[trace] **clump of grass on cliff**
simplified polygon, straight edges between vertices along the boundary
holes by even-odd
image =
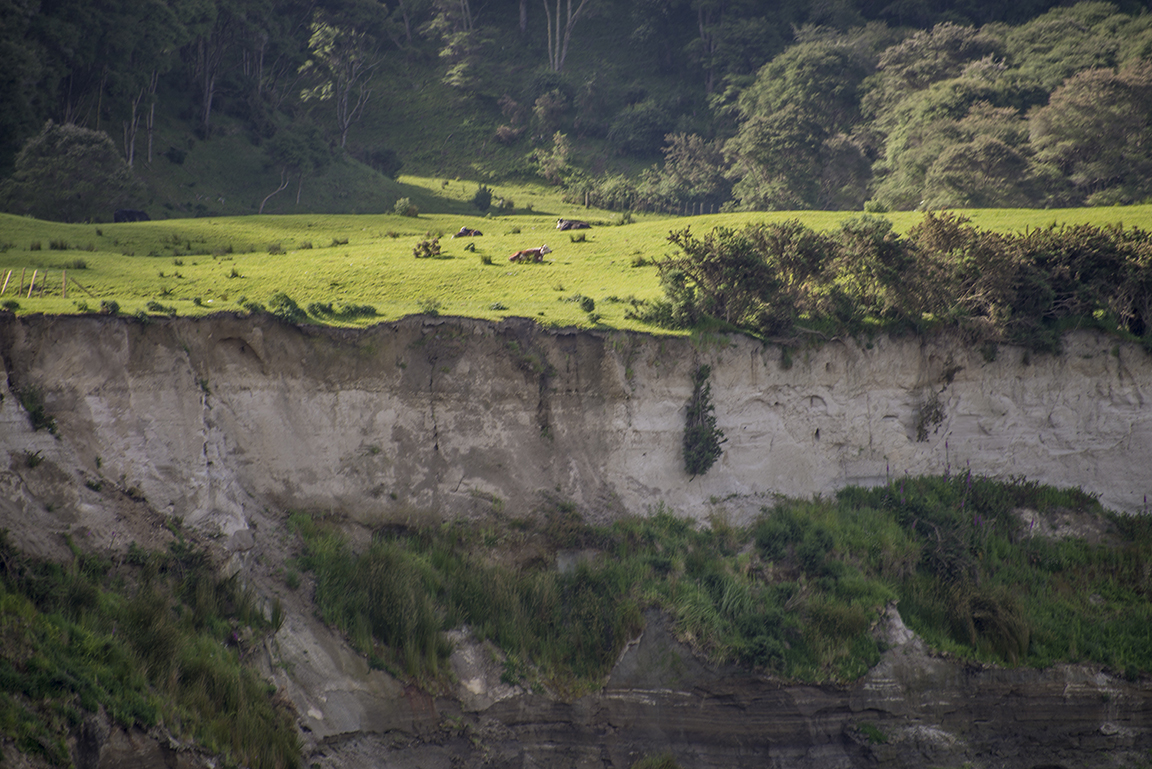
[[[1146,567],[1152,555],[1152,520],[1145,516],[1117,516],[1106,513],[1093,498],[1077,490],[1059,490],[1022,480],[1002,483],[964,473],[952,476],[909,479],[877,489],[849,489],[839,493],[840,504],[871,511],[893,521],[917,544],[919,555],[915,570],[899,578],[900,611],[908,624],[935,647],[983,660],[1044,666],[1064,661],[1097,663],[1127,675],[1147,674],[1152,668],[1152,637],[1146,632],[1152,619],[1152,577]],[[1048,524],[1054,520],[1065,520],[1064,532],[1055,537]]]
[[[167,553],[149,553],[133,548],[120,564],[105,556],[74,548],[74,560],[67,565],[29,559],[9,544],[5,531],[0,538],[0,730],[22,752],[61,767],[72,766],[66,738],[76,733],[85,717],[102,709],[116,726],[145,729],[160,726],[236,764],[274,769],[298,766],[300,750],[291,712],[275,703],[269,685],[241,660],[242,652],[270,628],[248,595],[232,580],[217,580],[203,553],[178,540]]]
[[[300,565],[315,574],[318,610],[379,664],[426,681],[441,675],[449,651],[441,632],[464,624],[505,651],[508,681],[544,684],[569,695],[597,686],[642,627],[645,608],[661,608],[673,617],[678,637],[715,662],[736,663],[791,679],[811,682],[856,679],[878,661],[881,650],[872,631],[886,605],[897,600],[904,620],[936,649],[991,662],[1045,666],[1061,661],[1095,662],[1132,676],[1152,671],[1152,580],[1143,566],[1152,556],[1152,525],[1146,520],[1110,516],[1089,495],[1021,481],[1004,483],[966,475],[901,479],[876,489],[847,488],[833,499],[780,500],[746,528],[727,525],[721,516],[700,527],[663,509],[603,526],[586,525],[571,503],[552,498],[523,519],[496,514],[488,521],[379,532],[369,550],[354,555],[334,528],[298,512],[291,519],[304,547]],[[1096,540],[1042,537],[1035,521],[1059,515],[1072,516],[1100,534]]]

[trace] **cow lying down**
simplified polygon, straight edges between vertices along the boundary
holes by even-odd
[[[531,249],[521,250],[509,257],[509,261],[514,262],[541,262],[543,255],[553,252],[546,244],[540,247]]]
[[[586,222],[578,220],[571,220],[560,218],[555,229],[561,230],[586,229],[590,229],[590,224]]]
[[[469,228],[464,226],[452,236],[453,238],[482,236],[482,232],[477,229]]]

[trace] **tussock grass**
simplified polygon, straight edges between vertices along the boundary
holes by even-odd
[[[65,566],[26,558],[9,544],[6,533],[0,539],[0,649],[0,732],[14,741],[19,750],[58,766],[71,766],[66,740],[88,714],[103,708],[116,725],[146,729],[161,725],[183,739],[190,738],[232,764],[279,769],[298,766],[300,749],[291,711],[275,702],[269,684],[241,661],[241,652],[273,628],[255,607],[255,600],[232,580],[219,581],[203,553],[178,540],[167,553],[148,553],[134,548],[119,566],[106,557],[74,549],[75,560]]]
[[[964,475],[902,479],[876,489],[846,488],[833,499],[780,500],[746,528],[729,526],[719,515],[703,528],[662,508],[603,527],[586,525],[570,502],[551,498],[526,519],[497,514],[485,522],[382,531],[364,554],[351,554],[336,530],[299,512],[291,517],[305,553],[298,565],[315,572],[320,613],[381,664],[430,682],[441,675],[448,650],[437,639],[444,630],[465,625],[505,650],[508,681],[544,685],[573,695],[597,686],[641,627],[644,609],[658,607],[672,616],[679,637],[715,662],[737,663],[798,681],[846,681],[858,678],[878,661],[881,650],[871,631],[887,604],[897,601],[904,620],[937,649],[988,662],[1045,666],[1061,661],[1091,661],[1132,676],[1152,671],[1152,642],[1146,629],[1152,620],[1152,583],[1143,565],[1152,554],[1152,523],[1108,514],[1087,494],[1020,481],[1006,483]],[[1042,538],[1022,520],[1019,509],[1075,515],[1101,532],[1098,540]],[[562,572],[558,552],[594,553]]]
[[[0,214],[0,240],[11,246],[0,255],[0,281],[13,270],[6,297],[14,297],[24,271],[26,288],[34,269],[47,270],[45,296],[20,297],[19,312],[76,313],[112,300],[127,314],[148,313],[148,303],[161,301],[181,315],[243,310],[238,299],[264,303],[280,292],[302,307],[328,304],[373,307],[377,315],[309,316],[308,322],[359,325],[421,312],[421,300],[436,298],[440,314],[495,319],[515,315],[554,325],[653,330],[649,325],[625,317],[631,299],[646,300],[663,296],[655,264],[674,250],[666,240],[670,230],[689,226],[698,234],[720,225],[737,229],[747,223],[798,219],[814,229],[832,229],[854,214],[850,212],[785,212],[722,214],[678,218],[659,215],[635,215],[633,223],[615,227],[609,214],[564,205],[555,189],[531,185],[494,187],[494,195],[515,198],[518,213],[481,218],[470,205],[476,182],[402,176],[406,188],[445,203],[415,218],[390,214],[214,217],[120,224],[66,225]],[[1120,208],[966,211],[976,227],[1013,231],[1059,223],[1118,223],[1152,230],[1152,205]],[[68,299],[60,298],[60,264],[32,246],[51,241],[92,244],[81,271],[69,270]],[[574,216],[594,222],[585,242],[573,243],[554,227],[557,218]],[[547,243],[554,250],[542,264],[510,264],[507,257],[515,251]],[[442,235],[440,259],[415,259],[411,254],[419,242]],[[922,220],[921,213],[884,214],[902,233]],[[453,239],[446,236],[464,226],[481,229],[483,237]],[[576,295],[594,300],[594,316],[570,299]],[[281,246],[271,254],[268,243]]]

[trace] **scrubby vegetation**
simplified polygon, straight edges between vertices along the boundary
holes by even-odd
[[[704,474],[712,466],[722,453],[721,444],[725,441],[722,430],[718,429],[711,399],[711,387],[708,381],[712,369],[707,365],[700,365],[693,375],[693,394],[688,404],[683,444],[683,453],[686,472],[692,477]]]
[[[1152,521],[1110,515],[1086,494],[1021,481],[998,482],[965,474],[904,479],[873,489],[847,488],[833,499],[779,500],[745,528],[727,524],[721,511],[703,528],[664,509],[604,526],[590,526],[566,501],[547,497],[531,517],[517,518],[500,511],[482,523],[380,529],[369,549],[354,554],[333,521],[296,512],[290,520],[302,547],[297,566],[314,574],[318,611],[378,665],[431,682],[444,674],[447,648],[440,631],[464,624],[505,651],[507,679],[571,694],[596,686],[643,624],[643,610],[656,607],[672,615],[678,636],[714,661],[737,663],[800,681],[853,680],[868,670],[882,651],[871,631],[885,606],[897,601],[904,621],[937,649],[962,657],[1006,664],[1050,665],[1060,661],[1088,661],[1131,676],[1152,671],[1152,641],[1145,630],[1152,619],[1152,584],[1144,564],[1152,554]],[[1092,536],[1052,538],[1049,523],[1061,515],[1075,518]]]
[[[66,565],[30,559],[11,547],[6,532],[0,538],[0,730],[20,751],[64,768],[73,765],[64,737],[77,731],[84,718],[102,709],[114,724],[127,728],[161,728],[179,739],[190,739],[234,765],[280,769],[297,766],[300,752],[291,706],[276,699],[273,688],[241,659],[284,619],[278,604],[266,617],[256,597],[233,580],[218,580],[204,552],[178,538],[167,552],[146,552],[133,546],[123,558],[74,545],[74,559]]]
[[[342,631],[371,664],[436,690],[450,681],[448,629],[468,626],[476,638],[492,640],[503,651],[503,681],[571,697],[598,687],[653,608],[669,614],[677,637],[714,662],[734,663],[793,681],[852,681],[867,672],[884,650],[873,631],[886,608],[896,603],[905,622],[935,650],[962,658],[1007,665],[1048,666],[1062,661],[1095,663],[1125,677],[1152,673],[1152,582],[1146,565],[1152,557],[1152,519],[1110,515],[1089,495],[1023,481],[999,482],[962,473],[892,480],[879,488],[846,488],[830,499],[779,499],[744,527],[729,524],[720,499],[705,527],[660,508],[604,526],[589,525],[570,502],[544,494],[537,509],[515,517],[495,498],[485,520],[380,528],[367,547],[353,548],[341,532],[338,517],[292,513],[288,522],[300,550],[284,573],[291,589],[300,589],[306,573],[319,617]],[[65,565],[22,556],[3,537],[0,548],[0,732],[21,751],[62,767],[71,764],[65,738],[101,708],[119,726],[166,731],[243,766],[294,767],[300,754],[291,709],[243,660],[284,618],[278,603],[266,607],[234,580],[218,580],[205,555],[180,537],[162,554],[132,548],[119,557],[80,545]]]
[[[668,237],[682,252],[658,263],[665,298],[638,305],[633,315],[670,328],[692,328],[710,319],[766,337],[794,337],[801,328],[834,334],[881,330],[919,330],[943,325],[959,327],[983,343],[1009,343],[1044,352],[1058,352],[1064,331],[1083,326],[1142,340],[1152,351],[1152,237],[1144,230],[1123,227],[1055,226],[1008,234],[977,230],[962,215],[929,213],[902,238],[887,219],[866,215],[848,219],[835,231],[818,232],[797,221],[747,225],[741,231],[719,227],[698,238],[685,227]]]

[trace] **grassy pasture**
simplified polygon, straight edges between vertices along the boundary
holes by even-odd
[[[533,318],[544,324],[640,329],[649,327],[625,318],[629,298],[648,299],[661,295],[655,263],[673,250],[667,239],[670,230],[688,227],[699,233],[717,226],[738,228],[749,222],[799,219],[811,228],[830,229],[856,214],[849,212],[788,212],[723,214],[682,217],[642,214],[621,225],[621,215],[564,204],[555,191],[538,186],[494,187],[494,197],[512,197],[518,213],[482,217],[468,204],[477,186],[467,181],[403,177],[404,186],[439,198],[441,212],[409,217],[394,215],[276,215],[169,220],[124,224],[60,224],[0,214],[0,282],[9,281],[0,302],[17,302],[17,312],[71,313],[100,310],[101,302],[115,301],[123,313],[164,312],[191,315],[242,309],[243,302],[262,302],[282,291],[304,307],[314,302],[375,307],[378,317],[345,322],[363,324],[423,312],[496,319],[512,315]],[[964,213],[979,227],[1004,231],[1077,223],[1112,224],[1152,229],[1152,205],[1128,207],[1054,210],[977,210]],[[544,244],[554,249],[542,264],[510,264],[507,257],[515,251]],[[596,225],[589,231],[557,232],[556,217],[581,217]],[[416,259],[412,251],[419,242],[439,236],[441,251],[439,258]],[[901,232],[921,221],[920,212],[885,214]],[[483,237],[452,239],[461,225],[483,230]],[[581,308],[582,296],[595,301],[594,315]],[[67,299],[60,292],[64,269],[69,282]],[[27,293],[34,270],[37,290]]]

